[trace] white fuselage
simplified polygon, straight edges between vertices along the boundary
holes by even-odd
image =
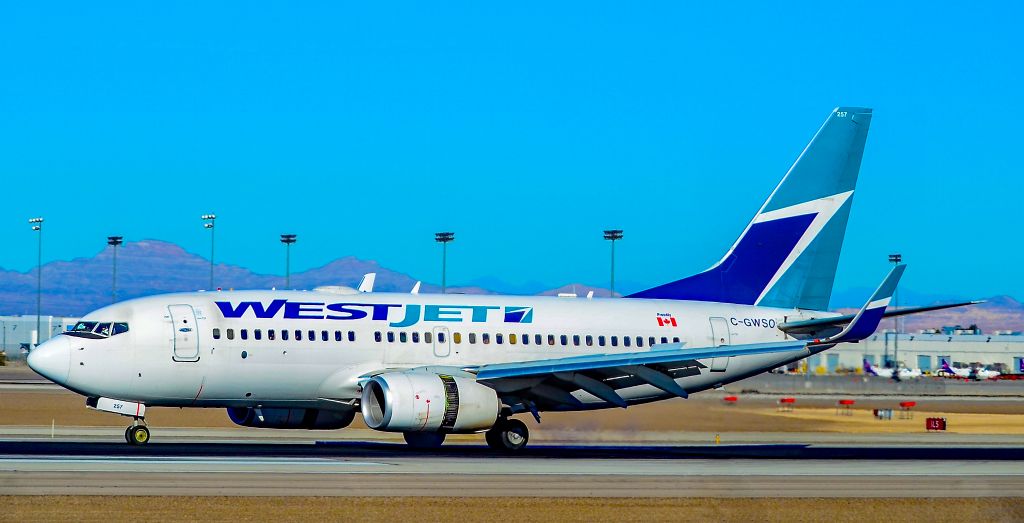
[[[100,340],[64,334],[70,350],[70,369],[65,380],[50,378],[84,395],[125,399],[155,406],[244,407],[351,405],[359,396],[361,378],[380,370],[425,367],[461,369],[487,364],[650,350],[652,345],[677,342],[697,347],[791,340],[777,326],[784,321],[801,317],[801,311],[716,303],[664,300],[367,293],[331,293],[296,291],[233,291],[170,294],[129,300],[89,313],[82,321],[127,322],[129,331]],[[703,390],[762,372],[807,355],[807,350],[793,353],[735,357],[720,361],[703,360],[699,373],[676,380],[690,391]],[[663,391],[647,385],[624,390],[624,398],[633,403],[667,397]],[[578,398],[592,408],[606,405],[583,391]]]

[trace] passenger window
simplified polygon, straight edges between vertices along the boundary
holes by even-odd
[[[321,331],[321,340],[325,342],[330,340],[329,339],[329,332],[325,330]]]
[[[472,344],[476,344],[477,339],[475,333],[469,333],[468,335],[469,343]]]
[[[226,330],[226,336],[228,340],[233,340],[234,338],[234,330],[229,328],[229,329]]]
[[[221,332],[219,328],[214,328],[212,332],[213,338],[216,339],[220,339],[221,337]]]
[[[548,334],[548,345],[554,345],[555,343],[555,335],[553,334]]]
[[[648,342],[649,346],[654,347],[652,346],[656,345],[656,341],[655,337],[652,336],[648,338]]]
[[[356,335],[355,331],[349,331],[348,334],[348,341],[352,342],[356,341]]]
[[[598,337],[598,342],[599,346],[605,346],[606,342],[606,339],[604,335]]]
[[[339,342],[343,341],[343,335],[342,331],[338,330],[337,330],[335,331],[334,332],[334,337],[335,341]]]
[[[128,330],[128,323],[122,322],[118,322],[113,324],[113,335],[115,335],[129,331]]]
[[[380,331],[376,331],[374,335],[374,338],[377,343],[382,342],[382,334]]]
[[[273,329],[268,329],[267,334],[268,340],[275,340],[275,330]]]
[[[641,336],[637,336],[636,339],[636,346],[639,347],[643,347],[643,339]]]
[[[261,340],[262,338],[262,330],[260,329],[254,329],[254,333],[253,331],[255,341],[256,340]]]
[[[406,332],[400,332],[399,335],[399,339],[401,343],[407,343],[408,341],[408,333]]]
[[[591,335],[587,335],[585,338],[586,346],[592,346],[593,344],[593,336]]]
[[[482,336],[482,343],[485,344],[489,344],[490,342],[490,334],[488,333],[483,333]]]
[[[573,345],[575,346],[579,346],[580,344],[580,336],[578,335],[573,335]]]
[[[461,333],[457,332],[453,334],[453,341],[457,344],[461,344]]]
[[[240,332],[240,339],[243,340],[247,340],[248,338],[248,330],[246,329],[241,329]]]
[[[530,337],[528,334],[523,334],[522,337],[522,344],[525,345],[529,345]]]
[[[535,345],[541,346],[542,344],[542,335],[538,334],[534,334],[534,339]]]
[[[503,335],[499,333],[495,335],[495,338],[496,344],[500,345],[503,344]]]
[[[617,336],[611,336],[610,338],[611,346],[615,347],[618,346],[618,340]]]
[[[440,343],[445,343],[445,337],[446,339],[444,332],[439,332],[437,336],[439,344]]]
[[[316,332],[313,330],[308,330],[307,334],[308,334],[307,340],[311,341],[315,341],[316,339]]]
[[[630,347],[631,345],[631,338],[628,336],[624,336],[623,339],[623,343],[624,347]]]
[[[388,333],[387,331],[387,339],[389,343],[393,343],[395,342],[395,338],[394,333],[389,331]]]
[[[680,338],[678,337],[673,337],[673,343],[678,343],[680,342]]]
[[[420,339],[419,332],[413,332],[412,335],[412,342],[415,343],[419,343]]]
[[[431,332],[424,332],[423,337],[424,335],[424,342],[427,343],[433,343],[432,337],[433,337]]]
[[[668,338],[666,337],[661,337],[661,343],[663,344],[667,344],[668,342]]]
[[[289,331],[285,329],[282,329],[281,334],[281,340],[285,341],[289,340]]]
[[[302,331],[297,329],[294,332],[294,338],[297,342],[302,340]]]
[[[509,343],[513,345],[515,345],[517,341],[517,335],[513,333],[511,334],[509,334]]]

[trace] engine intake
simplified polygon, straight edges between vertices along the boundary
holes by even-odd
[[[490,429],[495,423],[502,405],[494,390],[471,379],[415,371],[384,373],[373,377],[362,387],[361,408],[366,425],[372,429],[393,432],[425,432],[470,433]]]
[[[287,429],[330,430],[345,428],[354,420],[355,410],[345,410],[341,411],[297,408],[292,409],[282,408],[236,408],[227,408],[229,418],[238,425],[249,427]]]

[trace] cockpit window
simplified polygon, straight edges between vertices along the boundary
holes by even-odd
[[[96,326],[98,322],[93,322],[79,321],[73,328],[70,332],[92,332]]]
[[[124,322],[105,322],[79,321],[71,330],[67,332],[68,335],[77,337],[97,339],[104,338],[123,333],[128,331],[128,323]]]

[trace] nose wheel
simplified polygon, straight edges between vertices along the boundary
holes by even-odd
[[[525,447],[528,442],[529,436],[527,425],[518,419],[506,418],[498,421],[494,427],[485,433],[485,438],[489,447],[496,450],[507,451],[517,451]]]
[[[150,439],[150,432],[145,425],[136,423],[128,427],[125,431],[125,438],[128,444],[139,446],[147,444]]]

